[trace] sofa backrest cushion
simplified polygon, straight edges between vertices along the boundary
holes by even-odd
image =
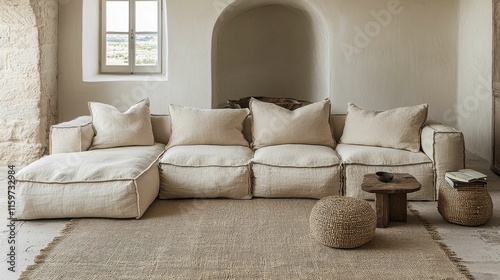
[[[253,120],[252,131],[252,148],[257,149],[269,146],[287,144],[303,144],[329,146],[335,148],[335,141],[332,136],[330,121],[330,109],[331,105],[330,100],[323,100],[291,111],[275,104],[260,101],[253,98],[250,102],[250,109]]]
[[[346,144],[353,144],[384,147],[391,148],[408,150],[414,152],[420,152],[420,136],[421,130],[426,121],[428,108],[427,104],[408,107],[403,107],[385,111],[379,111],[367,110],[357,106],[352,103],[348,103],[348,113],[346,118],[344,131],[340,142]]]
[[[171,131],[170,126],[170,115],[151,115],[151,120],[155,141],[159,143],[168,144],[169,139]],[[332,114],[330,118],[331,119],[330,123],[331,123],[334,139],[338,142],[342,135],[345,123],[346,115],[344,114]],[[252,141],[251,126],[252,119],[250,115],[244,122],[244,127],[243,134],[245,138],[249,143]]]
[[[343,133],[344,128],[345,124],[346,116],[345,114],[332,114],[330,117],[330,123],[332,127],[333,136],[337,143],[340,142],[340,139]]]
[[[89,149],[94,135],[92,124],[92,118],[89,116],[83,116],[71,121],[58,124],[51,127],[50,144],[50,154],[60,153],[85,151]],[[166,114],[151,114],[151,121],[155,142],[167,145],[169,141],[171,132],[170,124],[171,126],[170,116]],[[331,122],[334,139],[338,142],[342,134],[344,127],[346,114],[331,114]],[[244,127],[243,134],[246,140],[250,143],[252,139],[251,130],[251,115],[244,121]]]
[[[97,102],[89,102],[89,109],[93,120],[93,124],[95,135],[90,149],[97,149],[130,146],[155,145],[150,116],[149,99],[145,99],[130,107],[126,112],[121,112],[116,108],[111,105]]]
[[[171,136],[167,148],[182,145],[220,145],[249,146],[243,135],[243,129],[245,120],[249,114],[249,109],[203,109],[174,105],[170,105],[171,125]]]
[[[158,115],[152,114],[151,117],[151,121],[154,138],[156,143],[162,143],[166,145],[168,144],[170,138],[171,132],[171,123],[170,116],[168,115]]]

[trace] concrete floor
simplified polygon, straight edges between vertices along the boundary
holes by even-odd
[[[467,168],[471,168],[488,175],[488,190],[492,198],[494,207],[493,217],[489,222],[482,226],[476,227],[466,227],[449,223],[442,218],[437,210],[437,202],[411,202],[412,207],[419,211],[420,215],[436,227],[444,243],[448,245],[462,260],[462,263],[467,266],[473,276],[479,280],[500,279],[500,177],[489,170],[489,163],[485,161],[469,155],[466,162]]]
[[[500,279],[500,178],[489,170],[489,162],[468,155],[467,167],[475,169],[488,175],[488,189],[493,199],[494,207],[493,218],[485,225],[478,227],[466,227],[448,223],[440,216],[437,210],[437,202],[411,202],[413,208],[419,211],[421,216],[436,226],[444,242],[460,257],[476,279]],[[7,217],[7,184],[5,180],[7,173],[7,167],[0,167],[0,183],[3,191],[0,191],[0,238],[0,279],[17,279],[21,271],[25,269],[27,265],[33,263],[35,257],[41,249],[45,247],[59,232],[68,220],[49,220],[22,222],[15,222],[16,258],[16,272],[9,272],[8,258],[7,254],[11,245],[7,244],[10,233]]]
[[[6,166],[1,166],[0,169],[0,230],[0,279],[10,280],[11,279],[17,279],[22,271],[29,265],[33,263],[35,257],[39,252],[43,248],[55,237],[58,236],[60,231],[69,220],[59,220],[21,221],[15,222],[15,233],[14,238],[16,246],[15,250],[16,258],[16,262],[15,273],[8,270],[10,266],[7,262],[9,258],[7,255],[10,251],[11,244],[8,244],[9,237],[11,236],[9,225],[7,209],[8,202],[7,197],[7,189],[8,183],[6,180],[8,170]],[[20,171],[16,167],[15,171]]]

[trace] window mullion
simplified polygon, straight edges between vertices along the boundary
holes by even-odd
[[[161,36],[162,32],[162,26],[163,16],[162,18],[163,9],[162,0],[159,0],[157,4],[158,5],[158,9],[157,20],[158,18],[157,27],[157,34],[158,42],[157,40],[158,45],[158,49],[157,53],[159,70],[161,73],[163,65],[162,67],[163,62],[161,62],[163,58],[162,57],[163,36]]]
[[[136,50],[135,41],[136,43],[135,36],[136,36],[135,31],[136,22],[135,15],[135,9],[136,5],[135,4],[135,0],[130,0],[129,3],[129,27],[130,33],[129,40],[130,40],[129,47],[129,51],[130,55],[129,60],[130,61],[131,73],[135,73],[136,56],[135,52]]]
[[[100,68],[102,71],[103,67],[107,64],[106,57],[106,19],[107,19],[106,15],[107,11],[106,6],[106,1],[102,0],[102,2],[100,6],[101,18],[101,26],[100,47]]]

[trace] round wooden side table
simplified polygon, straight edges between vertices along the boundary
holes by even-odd
[[[458,190],[449,185],[447,182],[442,182],[439,188],[438,205],[438,211],[444,219],[451,223],[467,226],[478,226],[484,224],[492,217],[493,211],[493,206],[492,199],[487,190],[486,187],[475,190]]]

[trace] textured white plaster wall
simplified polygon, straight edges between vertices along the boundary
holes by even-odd
[[[314,41],[311,20],[304,15],[282,6],[270,5],[246,11],[228,24],[221,32],[218,43],[220,47],[218,56],[213,58],[215,63],[219,63],[217,76],[219,86],[215,88],[213,94],[217,94],[216,107],[224,106],[226,99],[235,99],[246,96],[259,95],[268,96],[302,98],[310,101],[314,91],[312,87],[315,81],[311,74],[314,67]]]
[[[491,128],[492,124],[492,39],[492,0],[478,0],[472,1],[460,0],[459,21],[458,62],[458,80],[457,101],[454,107],[446,113],[445,118],[456,121],[458,130],[463,131],[468,150],[485,159],[491,160],[492,156]]]
[[[212,107],[221,107],[226,105],[226,99],[236,99],[246,96],[262,96],[289,97],[313,101],[318,101],[329,97],[329,52],[328,37],[325,24],[318,17],[311,5],[300,1],[263,0],[251,1],[240,0],[235,2],[222,13],[214,28],[212,43]]]
[[[428,103],[430,117],[442,121],[442,112],[456,100],[457,28],[457,3],[453,0],[431,1],[426,0],[410,1],[352,1],[334,1],[334,5],[325,5],[324,10],[331,22],[332,34],[332,89],[331,93],[334,111],[345,112],[347,102],[352,101],[364,107],[380,110],[423,103]]]
[[[56,0],[26,1],[0,1],[0,8],[0,137],[0,163],[7,164],[25,165],[41,157],[46,151],[48,144],[48,131],[51,124],[55,123],[57,111],[57,44],[58,4]]]
[[[454,0],[300,0],[317,11],[317,15],[325,24],[329,53],[324,58],[329,66],[326,70],[328,84],[324,87],[325,95],[333,99],[332,112],[342,113],[346,112],[347,102],[351,101],[367,108],[380,110],[423,103],[430,104],[430,117],[451,125],[459,125],[456,119],[446,118],[444,112],[458,102],[458,56],[460,1]],[[152,113],[167,113],[169,103],[206,108],[212,107],[212,35],[219,16],[226,8],[233,9],[234,0],[167,0],[169,43],[169,70],[168,81],[150,82],[108,82],[88,83],[82,82],[82,0],[74,0],[60,6],[59,83],[59,107],[60,121],[65,121],[80,115],[88,114],[87,102],[92,100],[115,104],[127,105],[146,96],[152,99]],[[478,154],[478,146],[466,143],[469,150]],[[481,127],[482,134],[489,134],[489,128]],[[477,1],[466,1],[473,7]],[[467,139],[474,137],[466,130]],[[487,109],[478,114],[488,114]],[[491,15],[483,19],[491,21]]]

